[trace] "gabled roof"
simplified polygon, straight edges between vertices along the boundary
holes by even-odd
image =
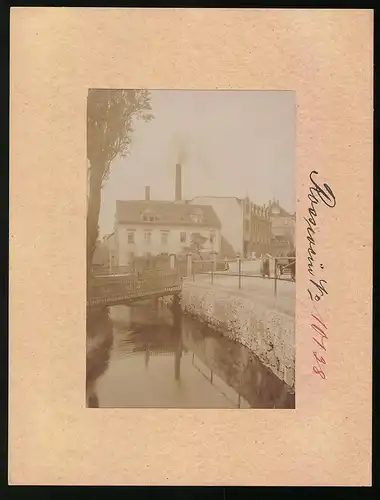
[[[223,199],[234,200],[239,204],[243,203],[244,200],[240,198],[233,196],[212,196],[209,195],[205,196],[197,196],[190,200],[188,200],[188,203],[192,203],[197,200],[202,199],[202,200],[207,199],[213,200],[218,199]]]
[[[116,200],[116,223],[133,224],[162,225],[187,225],[208,226],[216,228],[221,228],[221,223],[212,206],[206,205],[193,205],[183,202],[159,201],[149,200],[137,201],[125,200],[127,201]],[[143,217],[151,215],[153,217]]]
[[[275,217],[294,217],[295,214],[292,214],[288,212],[281,207],[279,203],[276,202],[272,202],[270,206],[268,207],[269,211],[269,215]],[[278,210],[278,213],[273,213],[274,210],[272,209]]]

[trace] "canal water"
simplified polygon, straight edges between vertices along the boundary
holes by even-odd
[[[289,393],[286,386],[268,369],[262,365],[255,355],[247,348],[238,344],[182,313],[175,321],[172,311],[160,302],[149,301],[132,307],[118,306],[91,313],[87,321],[87,406],[109,408],[142,408],[295,408],[294,394]]]

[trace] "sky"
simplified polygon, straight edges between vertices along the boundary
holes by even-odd
[[[102,203],[99,223],[101,236],[113,231],[116,200],[144,200],[146,186],[150,186],[152,200],[174,200],[175,188],[175,166],[180,154],[182,158],[182,197],[189,200],[197,196],[234,196],[242,198],[248,195],[255,204],[268,204],[270,199],[276,198],[286,211],[295,212],[295,93],[290,91],[231,91],[153,90],[151,94],[152,111],[155,117],[151,122],[138,121],[135,125],[129,157],[116,158],[111,165],[111,173],[102,191]]]

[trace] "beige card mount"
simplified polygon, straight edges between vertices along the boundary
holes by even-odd
[[[371,10],[13,8],[11,12],[10,327],[9,484],[102,485],[371,485],[372,269],[372,210],[373,14]]]

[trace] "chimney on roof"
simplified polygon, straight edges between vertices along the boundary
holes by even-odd
[[[182,197],[182,165],[177,163],[176,166],[175,186],[175,201],[181,201]]]
[[[145,200],[148,201],[150,200],[150,186],[145,186]]]

